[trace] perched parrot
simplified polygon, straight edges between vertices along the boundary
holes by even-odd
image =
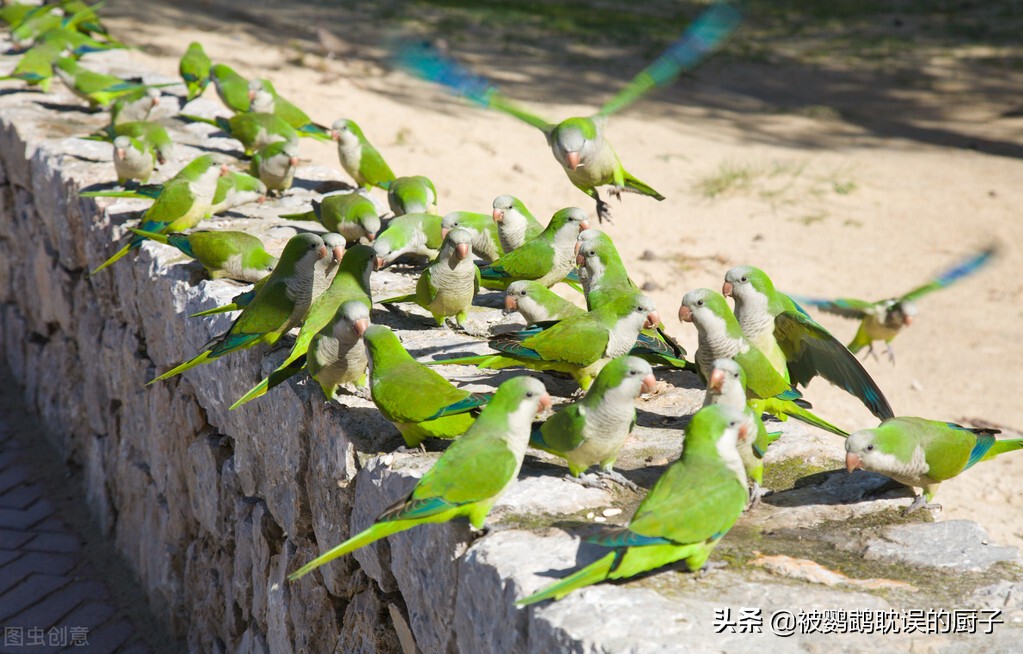
[[[158,162],[162,165],[173,156],[173,143],[165,127],[158,122],[148,121],[140,121],[111,125],[98,132],[82,138],[89,140],[94,140],[112,142],[119,136],[125,136],[136,139],[145,144],[155,152]],[[83,198],[87,194],[82,192]]]
[[[219,178],[225,174],[226,168],[218,164],[212,155],[201,155],[188,164],[171,180],[164,184],[153,205],[143,214],[140,229],[149,232],[169,233],[185,231],[196,226],[208,213],[216,191]],[[110,258],[89,274],[94,275],[139,247],[145,238],[136,235]]]
[[[471,72],[443,55],[433,47],[421,43],[405,45],[398,52],[396,58],[398,65],[422,78],[445,85],[455,92],[485,107],[504,112],[538,129],[543,133],[554,156],[574,185],[596,201],[598,218],[602,221],[610,218],[610,207],[599,195],[596,187],[610,185],[610,194],[619,197],[624,190],[664,200],[663,196],[625,170],[605,135],[606,120],[609,116],[631,104],[655,87],[663,87],[708,56],[722,44],[741,22],[741,16],[735,5],[719,2],[710,7],[688,27],[678,40],[670,45],[655,61],[641,72],[592,117],[572,117],[558,123],[552,123],[521,108],[510,101],[489,81]]]
[[[457,211],[445,215],[442,219],[442,238],[449,231],[456,228],[460,228],[468,232],[471,237],[472,252],[487,263],[494,261],[504,253],[499,241],[497,225],[489,215],[471,212]]]
[[[335,318],[340,307],[346,302],[359,301],[369,310],[372,305],[370,281],[375,255],[369,246],[357,245],[345,252],[329,286],[315,298],[306,315],[294,344],[288,356],[270,376],[260,382],[231,406],[232,410],[264,394],[270,388],[299,371],[313,341]]]
[[[851,352],[813,319],[789,297],[775,289],[769,277],[760,269],[750,266],[737,266],[726,273],[722,292],[736,301],[734,315],[747,339],[765,355],[773,367],[786,379],[803,386],[818,375],[856,397],[879,419],[885,420],[894,416],[891,407],[878,386]]]
[[[317,221],[329,231],[336,232],[344,236],[349,243],[355,243],[364,238],[370,242],[374,241],[381,227],[381,221],[373,201],[359,192],[348,192],[323,196],[320,200],[312,200],[312,210],[302,213],[280,215],[284,219],[302,221]]]
[[[218,180],[217,188],[208,215],[214,215],[222,213],[239,206],[252,202],[263,202],[267,193],[267,187],[257,178],[242,172],[230,172]]]
[[[317,124],[303,111],[295,105],[278,94],[270,81],[265,79],[257,79],[249,81],[248,88],[248,95],[250,99],[249,112],[274,114],[286,122],[297,131],[300,136],[305,136],[327,141],[333,140],[327,127]]]
[[[243,146],[246,157],[251,157],[254,152],[272,143],[280,141],[293,141],[297,143],[298,135],[296,131],[284,121],[273,114],[261,113],[244,113],[236,114],[230,118],[218,117],[211,119],[193,115],[180,113],[178,117],[187,122],[199,122],[217,127],[230,137],[240,142]]]
[[[475,420],[472,411],[489,402],[490,394],[472,393],[455,387],[438,373],[418,362],[407,352],[393,332],[385,326],[373,325],[364,334],[370,361],[370,390],[373,401],[385,418],[395,424],[409,447],[417,447],[426,437],[454,438],[466,432]],[[526,435],[523,439],[523,449],[528,439]]]
[[[161,95],[158,89],[150,87],[141,87],[135,91],[118,97],[110,104],[111,124],[115,126],[124,123],[144,122],[148,121],[153,110],[159,105]]]
[[[248,112],[251,101],[248,94],[248,81],[226,64],[216,64],[210,67],[210,79],[213,83],[216,91],[221,100],[228,109],[235,113],[241,113]]]
[[[615,246],[608,235],[596,229],[589,229],[580,233],[575,247],[576,257],[588,309],[592,310],[622,295],[638,295],[642,292],[629,277]],[[686,360],[687,352],[675,339],[668,335],[663,326],[659,324],[641,332],[631,353],[643,358],[653,365],[662,365],[682,369],[694,369],[693,365]]]
[[[454,316],[458,325],[463,326],[468,314],[468,309],[479,290],[480,274],[470,255],[472,236],[468,231],[456,227],[446,234],[437,258],[421,274],[414,293],[382,300],[381,304],[413,302],[431,313],[439,326],[444,324],[445,318]]]
[[[250,163],[249,173],[253,176],[259,178],[270,192],[281,194],[291,187],[299,159],[298,155],[299,149],[297,142],[293,141],[278,141],[264,146],[254,153]]]
[[[532,280],[548,287],[565,279],[575,266],[574,248],[579,232],[588,228],[587,215],[582,209],[571,207],[556,212],[548,225],[540,235],[481,269],[482,284],[485,288],[503,290],[516,280]]]
[[[85,100],[93,107],[107,107],[118,97],[150,88],[156,88],[170,84],[148,85],[126,81],[117,77],[93,71],[83,67],[74,58],[62,57],[57,59],[54,65],[54,72],[68,87],[75,95]]]
[[[328,562],[387,536],[422,524],[446,522],[464,515],[476,529],[482,529],[486,517],[498,497],[517,477],[523,461],[532,419],[542,409],[550,406],[551,400],[541,381],[520,375],[501,384],[491,401],[468,431],[448,447],[430,470],[422,477],[408,496],[385,510],[370,527],[323,554],[290,575],[292,581]],[[370,330],[385,329],[374,326]]]
[[[0,81],[17,79],[24,82],[30,86],[39,86],[43,92],[48,92],[53,78],[53,64],[62,54],[62,47],[57,44],[44,42],[35,44],[23,54],[14,68],[8,75],[0,77]]]
[[[801,302],[843,317],[860,320],[858,331],[847,347],[854,355],[867,346],[869,355],[876,356],[873,345],[874,341],[884,341],[890,361],[894,364],[894,352],[891,343],[904,327],[908,327],[918,312],[916,301],[934,291],[945,288],[985,267],[997,254],[996,246],[989,246],[958,262],[953,266],[943,271],[927,283],[900,296],[874,302],[848,298],[830,300],[798,298]]]
[[[402,255],[409,254],[424,256],[431,260],[437,257],[443,240],[440,216],[426,213],[407,213],[390,220],[374,242],[373,247],[377,254],[377,268],[380,269],[392,263]]]
[[[530,445],[565,459],[572,476],[577,478],[592,466],[598,465],[604,475],[623,485],[635,486],[612,469],[618,454],[636,423],[635,401],[641,393],[653,393],[656,383],[650,364],[636,357],[624,356],[608,362],[597,376],[593,384],[582,398],[560,410],[540,425],[535,426],[530,437]]]
[[[562,298],[542,284],[534,281],[520,280],[510,284],[506,290],[505,309],[507,313],[518,311],[526,321],[527,326],[538,323],[558,321],[585,313],[585,310]]]
[[[151,175],[156,161],[156,154],[144,143],[129,136],[119,136],[114,139],[113,146],[113,162],[118,182],[122,186],[131,180],[137,180],[145,184]]]
[[[928,504],[935,494],[940,483],[958,475],[975,464],[1003,453],[1023,448],[1023,438],[995,439],[1000,430],[969,428],[955,424],[912,417],[895,417],[884,421],[879,427],[853,432],[846,441],[846,467],[849,472],[859,468],[883,474],[907,486],[921,488],[922,492],[908,509],[907,513],[923,508],[939,508]]]
[[[497,225],[500,242],[504,253],[508,253],[540,235],[544,229],[543,225],[539,223],[519,199],[510,195],[499,195],[493,202],[492,218]]]
[[[720,404],[743,411],[755,429],[750,431],[744,439],[739,439],[738,450],[749,482],[752,488],[750,494],[751,508],[756,506],[765,493],[761,488],[763,481],[764,459],[768,446],[780,437],[780,432],[768,433],[760,414],[752,409],[747,402],[746,374],[742,367],[732,359],[718,359],[713,362],[713,368],[709,378],[705,397],[704,406]]]
[[[244,232],[232,231],[195,231],[188,234],[148,232],[132,228],[132,232],[138,235],[176,248],[186,255],[198,261],[207,271],[212,279],[225,278],[254,283],[266,277],[277,266],[278,259],[266,251],[260,239]]]
[[[432,181],[424,176],[419,175],[415,176],[401,177],[392,180],[387,187],[387,195],[389,207],[396,217],[411,213],[436,213],[437,197],[437,191]]]
[[[845,431],[818,417],[796,402],[802,397],[800,392],[778,373],[763,353],[747,339],[723,296],[709,289],[697,289],[685,294],[679,312],[679,319],[683,322],[692,322],[698,331],[698,348],[695,358],[699,373],[705,380],[709,380],[712,373],[715,359],[732,358],[743,368],[747,376],[747,392],[750,403],[756,411],[765,411],[781,418],[789,416],[844,437],[848,435]]]
[[[179,64],[179,72],[187,88],[186,102],[190,102],[204,92],[209,83],[212,63],[203,49],[201,44],[193,41],[188,47],[185,53],[181,58]]]
[[[490,347],[501,353],[494,355],[482,355],[432,361],[431,365],[477,365],[481,368],[499,369],[520,366],[536,370],[555,370],[571,374],[583,390],[589,389],[592,381],[608,361],[629,353],[641,329],[660,322],[653,300],[645,296],[624,296],[618,300],[611,302],[596,310],[567,318],[543,329],[533,328],[518,332],[496,336],[490,340]]]
[[[151,380],[147,385],[166,379],[235,351],[252,347],[261,343],[272,345],[285,333],[301,321],[309,308],[312,295],[315,264],[328,256],[328,250],[322,239],[315,234],[303,233],[292,237],[284,248],[278,264],[266,279],[256,296],[235,320],[227,332],[213,340],[198,355]]]
[[[330,137],[338,143],[338,154],[341,165],[352,177],[359,187],[367,187],[374,186],[386,189],[396,177],[379,152],[366,138],[360,127],[352,120],[338,119],[331,126]]]
[[[609,579],[625,579],[682,560],[693,573],[703,567],[716,544],[730,529],[743,511],[748,501],[746,478],[736,444],[750,429],[742,411],[726,406],[710,406],[697,411],[687,428],[682,455],[658,480],[636,511],[627,527],[594,539],[596,543],[612,548],[611,552],[595,562],[538,592],[519,601],[518,605],[529,605],[549,599],[560,599],[575,590]]]

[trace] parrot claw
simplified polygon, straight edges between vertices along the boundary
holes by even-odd
[[[760,486],[759,483],[754,481],[749,495],[750,499],[747,507],[747,511],[751,511],[757,507],[761,502],[763,497],[772,494],[771,490]]]
[[[904,512],[903,515],[908,515],[921,509],[927,509],[939,514],[943,507],[937,503],[930,503],[926,500],[925,496],[921,494],[916,496],[914,500]]]
[[[891,364],[895,366],[895,354],[892,346],[889,342],[887,345],[887,354]]]
[[[723,569],[729,565],[724,561],[711,561],[707,560],[704,564],[697,572],[697,576],[701,579],[716,570]]]
[[[354,385],[351,394],[362,399],[370,401],[372,400],[371,392],[368,386],[364,386]]]
[[[597,473],[598,477],[606,481],[610,481],[618,484],[630,490],[638,492],[640,490],[639,486],[625,477],[620,473],[613,470],[601,471]]]
[[[599,199],[597,201],[597,215],[600,223],[607,221],[608,223],[612,223],[611,210],[609,203]]]
[[[563,477],[568,481],[575,483],[587,488],[591,488],[603,490],[607,490],[607,486],[596,474],[590,473],[588,474],[584,474],[577,477],[567,474]]]

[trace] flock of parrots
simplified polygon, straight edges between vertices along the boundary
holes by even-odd
[[[996,431],[896,415],[853,353],[878,341],[889,343],[916,313],[914,301],[979,269],[994,255],[994,247],[971,256],[909,294],[879,302],[803,300],[808,304],[862,321],[853,342],[844,347],[755,266],[738,266],[725,273],[722,291],[695,289],[683,296],[678,318],[695,326],[699,344],[693,360],[664,330],[654,303],[634,285],[609,235],[591,227],[582,208],[562,208],[544,226],[512,195],[496,197],[491,215],[463,211],[436,216],[437,191],[426,176],[397,177],[353,120],[340,119],[326,129],[276,93],[269,80],[246,80],[224,64],[212,65],[199,43],[191,44],[179,62],[188,103],[212,85],[233,116],[211,120],[179,113],[178,120],[208,122],[243,144],[249,174],[233,171],[209,154],[199,156],[162,184],[148,184],[151,173],[169,160],[174,145],[161,122],[147,120],[153,107],[167,98],[158,87],[94,72],[77,59],[86,53],[123,46],[105,31],[93,8],[77,0],[38,5],[9,4],[0,10],[20,58],[8,77],[47,90],[54,75],[91,106],[110,110],[110,126],[88,138],[110,141],[119,189],[88,194],[152,198],[128,242],[90,274],[99,273],[148,239],[171,246],[200,262],[211,275],[254,284],[226,305],[197,315],[239,310],[231,327],[190,360],[154,378],[152,384],[244,348],[273,344],[294,328],[300,329],[287,359],[231,407],[254,400],[305,368],[332,401],[344,387],[366,393],[412,448],[428,437],[454,439],[409,495],[383,512],[372,526],[292,573],[292,580],[339,556],[403,529],[464,516],[479,529],[499,494],[516,479],[529,445],[563,457],[573,478],[597,465],[599,482],[630,483],[612,469],[619,451],[636,422],[635,400],[654,388],[657,367],[691,369],[707,384],[706,402],[685,430],[684,451],[650,490],[627,526],[598,537],[608,555],[518,603],[534,604],[607,579],[623,579],[682,559],[694,572],[703,566],[717,542],[762,495],[763,457],[773,438],[761,416],[793,417],[846,438],[846,468],[875,471],[922,490],[910,510],[927,505],[939,484],[980,461],[1023,446],[1023,439],[996,439]],[[663,86],[715,50],[741,22],[734,5],[713,4],[655,61],[594,116],[549,123],[515,106],[489,83],[422,43],[399,48],[394,59],[404,69],[539,128],[572,183],[596,201],[601,222],[611,215],[597,188],[664,198],[625,170],[604,135],[605,119],[656,86]],[[387,326],[371,324],[370,275],[406,254],[429,258],[413,293],[383,303],[415,302],[433,315],[440,329],[451,319],[460,326],[481,287],[505,291],[505,309],[523,315],[527,328],[491,337],[492,354],[419,363]],[[298,137],[336,141],[341,164],[359,188],[355,192],[325,195],[308,212],[283,217],[321,223],[327,233],[299,233],[288,241],[279,258],[267,252],[258,238],[242,232],[192,230],[207,216],[290,189],[296,166]],[[438,364],[555,371],[573,376],[582,394],[540,424],[535,418],[552,404],[544,385],[534,376],[511,377],[490,394],[459,390],[429,366]],[[818,375],[860,399],[882,424],[850,434],[814,414],[798,389]],[[586,310],[549,290],[561,281],[583,292]],[[368,193],[373,186],[385,190],[393,217],[384,221]]]

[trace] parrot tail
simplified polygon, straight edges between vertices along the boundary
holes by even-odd
[[[143,194],[135,190],[112,191],[88,191],[79,193],[79,197],[104,197],[119,198],[142,199],[150,199],[149,196]]]
[[[169,240],[168,236],[169,235],[135,228],[129,228],[129,230],[138,236],[155,241],[162,244],[168,244]]]
[[[239,399],[232,404],[228,409],[233,411],[242,405],[265,394],[269,387],[269,377],[262,380]]]
[[[296,128],[296,130],[300,136],[305,136],[315,138],[324,141],[333,141],[327,129],[321,126],[310,123]]]
[[[808,424],[843,437],[847,437],[849,433],[817,416],[808,410],[801,407],[794,401],[772,399],[751,402],[751,405],[756,405],[754,409],[763,411],[779,417],[789,416]]]
[[[427,366],[440,365],[475,365],[481,368],[494,369],[500,369],[522,365],[520,361],[499,355],[491,355],[479,355],[447,359],[440,359],[422,362]]]
[[[665,197],[650,186],[627,172],[625,172],[624,179],[625,187],[634,191],[640,194],[652,197],[659,201],[663,201]]]
[[[527,606],[551,599],[557,600],[562,598],[575,590],[598,583],[607,579],[621,553],[617,551],[613,551],[600,559],[571,575],[549,586],[542,590],[516,602],[520,606]]]
[[[297,221],[318,221],[314,211],[307,211],[309,212],[290,214],[284,214],[278,217],[283,219]]]
[[[298,353],[294,353],[267,377],[261,381],[238,400],[230,406],[228,410],[233,410],[250,401],[266,394],[269,390],[282,383],[305,367],[305,361],[303,355],[305,351]]]
[[[208,316],[242,309],[236,303],[231,303],[223,306],[216,307],[189,315],[190,318]]]
[[[157,382],[170,378],[197,366],[207,362],[210,357],[210,350],[205,350],[192,359],[179,365],[146,383],[147,386]]]
[[[288,581],[295,581],[316,568],[337,558],[374,542],[389,535],[399,532],[417,525],[421,521],[404,521],[390,521],[377,523],[316,558],[288,576]]]
[[[138,248],[130,243],[119,250],[107,260],[88,274],[91,276],[96,275],[97,273],[115,263],[129,253],[133,249]]]
[[[416,298],[414,294],[406,294],[408,295],[399,296],[383,300],[378,300],[377,303],[382,304],[392,304],[399,303],[414,302]]]

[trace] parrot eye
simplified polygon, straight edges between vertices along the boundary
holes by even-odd
[[[873,444],[869,444],[866,448],[867,451],[873,451],[875,446]]]
[[[535,394],[535,393],[531,391],[527,391],[526,393],[526,397],[528,398],[532,398]]]
[[[696,303],[697,306],[703,306],[704,304],[704,300],[698,300]]]
[[[745,275],[740,278],[740,282],[744,283],[748,281],[747,275],[746,277]]]

